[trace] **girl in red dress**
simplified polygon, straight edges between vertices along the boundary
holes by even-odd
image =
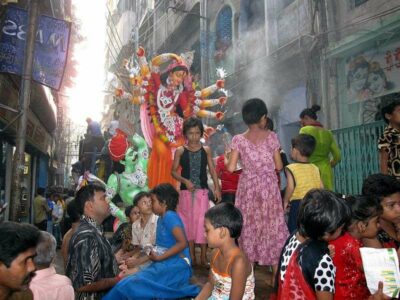
[[[376,199],[377,198],[360,196],[358,197],[350,197],[346,198],[347,202],[351,209],[352,215],[350,224],[347,231],[339,238],[330,242],[334,247],[334,251],[333,262],[336,268],[335,290],[334,299],[349,299],[360,300],[367,299],[370,295],[363,270],[360,249],[362,247],[361,238],[375,238],[378,232],[379,227],[378,223],[378,219],[383,210]]]
[[[332,299],[335,292],[335,270],[328,246],[328,242],[339,237],[350,219],[350,210],[344,199],[338,197],[333,193],[329,191],[320,189],[313,189],[307,193],[302,202],[299,210],[298,221],[298,231],[289,237],[282,251],[279,266],[279,272],[276,280],[277,284],[274,293],[269,300],[321,300]]]

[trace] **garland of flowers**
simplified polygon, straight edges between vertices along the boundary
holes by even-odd
[[[182,145],[183,145],[183,141],[179,140],[180,141],[171,142],[168,138],[166,134],[166,129],[164,125],[160,124],[158,120],[159,116],[155,99],[155,95],[153,80],[150,81],[152,82],[148,87],[148,104],[151,120],[155,129],[157,135],[158,135],[162,142],[164,142],[167,146],[176,148]]]

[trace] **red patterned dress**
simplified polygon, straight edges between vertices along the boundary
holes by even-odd
[[[335,290],[334,299],[348,299],[361,300],[366,299],[370,296],[362,266],[362,260],[359,248],[362,247],[361,241],[355,238],[347,232],[344,235],[329,243],[335,247],[335,254],[333,257],[333,261],[336,268]]]

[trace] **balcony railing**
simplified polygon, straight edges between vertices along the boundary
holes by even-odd
[[[377,145],[378,139],[384,130],[385,124],[381,122],[368,123],[368,124],[335,130],[334,129],[333,133],[341,150],[342,156],[341,162],[334,168],[335,180],[335,191],[345,194],[350,195],[360,194],[363,180],[369,175],[379,172],[379,159]]]

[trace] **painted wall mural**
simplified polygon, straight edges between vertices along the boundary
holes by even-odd
[[[370,49],[347,58],[345,68],[346,76],[348,99],[349,103],[358,102],[382,96],[388,94],[400,91],[400,43],[396,43],[388,46]]]

